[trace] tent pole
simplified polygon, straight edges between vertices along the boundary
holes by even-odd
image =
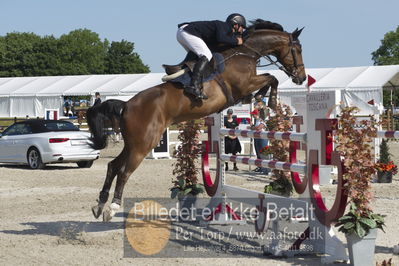
[[[387,82],[392,86],[390,90],[391,109],[391,130],[395,130],[395,125],[394,113],[394,109],[393,92],[394,88],[395,90],[395,86],[391,81]]]

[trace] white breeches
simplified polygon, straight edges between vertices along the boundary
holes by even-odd
[[[212,54],[210,50],[204,41],[200,38],[189,33],[183,30],[186,25],[182,25],[178,30],[176,36],[177,40],[183,47],[187,52],[190,51],[194,52],[194,53],[200,57],[201,56],[206,56],[209,61],[212,59]]]

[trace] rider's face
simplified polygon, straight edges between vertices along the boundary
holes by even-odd
[[[243,27],[238,25],[239,24],[235,24],[233,27],[234,32],[243,33],[244,28]]]

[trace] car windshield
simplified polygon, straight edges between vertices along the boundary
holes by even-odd
[[[27,134],[32,134],[32,130],[30,125],[22,123],[17,123],[19,124],[15,124],[7,128],[3,133],[4,136],[22,135]]]
[[[44,123],[45,128],[50,131],[79,131],[79,128],[77,127],[73,124],[69,122],[63,121],[49,121]]]

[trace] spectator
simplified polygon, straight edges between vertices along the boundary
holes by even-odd
[[[235,136],[226,136],[225,139],[225,153],[227,154],[232,153],[230,154],[236,155],[237,153],[241,153],[241,145],[239,139]],[[227,116],[225,119],[224,123],[225,127],[231,129],[235,129],[238,127],[238,123],[236,119],[236,118],[233,117],[233,110],[228,108],[227,112]],[[233,170],[235,171],[239,170],[236,165],[236,163],[234,163]],[[225,162],[225,170],[228,171],[228,162]]]
[[[94,106],[101,104],[102,100],[101,102],[100,93],[98,92],[95,93],[95,99],[93,107]]]
[[[71,107],[69,99],[68,99],[66,100],[65,100],[64,105],[65,113],[64,111],[65,116],[69,116],[69,114]]]
[[[252,126],[251,127],[252,130],[261,131],[266,131],[266,127],[267,128],[265,119],[266,119],[264,108],[259,109],[255,109],[250,113],[253,117],[254,118],[254,122]],[[257,159],[262,159],[261,156],[261,150],[268,145],[268,140],[266,139],[254,139],[255,149],[257,157]],[[258,167],[253,171],[258,172],[262,172],[267,174],[270,171],[267,169],[265,169],[261,167]]]

